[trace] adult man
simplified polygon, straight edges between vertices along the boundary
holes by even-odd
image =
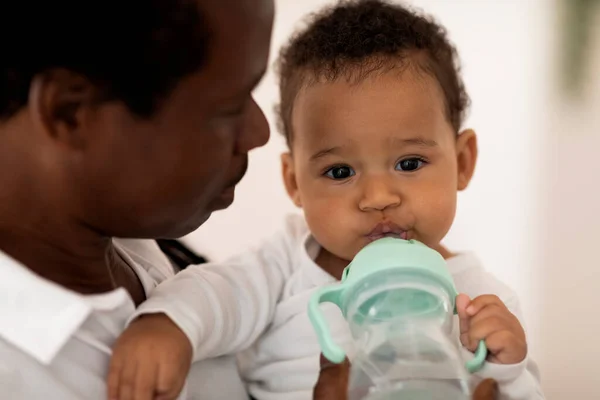
[[[105,376],[112,343],[135,307],[157,283],[172,272],[153,242],[113,241],[113,237],[136,238],[178,237],[194,230],[206,220],[212,211],[229,206],[233,200],[235,186],[246,170],[248,151],[267,142],[268,129],[264,116],[250,95],[266,69],[273,14],[272,0],[168,0],[80,2],[61,0],[40,3],[2,2],[0,36],[3,52],[0,63],[0,270],[3,278],[0,288],[0,386],[3,397],[14,399],[71,399],[105,397]],[[245,398],[233,365],[217,362],[201,368],[192,380],[204,397]]]

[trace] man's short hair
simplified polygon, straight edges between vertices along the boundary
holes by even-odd
[[[135,113],[141,116],[150,116],[159,103],[183,77],[196,71],[207,61],[210,31],[195,0],[145,0],[141,1],[119,0],[86,1],[62,0],[32,2],[16,0],[9,0],[0,2],[0,120],[9,118],[27,104],[30,86],[34,76],[53,69],[64,69],[80,74],[88,79],[99,88],[100,101],[121,100]]]

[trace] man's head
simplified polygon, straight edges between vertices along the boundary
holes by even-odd
[[[456,192],[465,188],[471,179],[477,154],[475,135],[472,131],[460,131],[469,100],[460,77],[456,51],[448,40],[444,29],[429,18],[402,6],[370,0],[364,1],[344,1],[313,16],[305,29],[294,36],[280,54],[280,127],[286,138],[291,152],[283,156],[284,178],[288,192],[295,203],[304,209],[307,221],[315,237],[324,248],[339,258],[349,260],[368,242],[383,236],[419,239],[434,248],[450,229],[455,214]]]
[[[268,127],[263,115],[252,98],[251,91],[261,78],[266,67],[273,14],[273,2],[268,0],[218,1],[193,0],[126,2],[109,0],[95,3],[65,1],[43,2],[33,10],[22,4],[0,7],[5,22],[0,29],[3,54],[0,64],[0,157],[5,176],[0,179],[15,186],[13,193],[28,190],[48,207],[63,208],[67,216],[108,236],[135,237],[179,236],[194,230],[215,210],[229,206],[233,198],[233,188],[246,171],[248,151],[268,140]],[[17,41],[11,34],[16,28],[28,30]]]

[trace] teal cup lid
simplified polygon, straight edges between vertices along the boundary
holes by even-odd
[[[324,302],[335,303],[346,316],[345,306],[348,302],[346,296],[357,296],[366,280],[387,275],[399,274],[435,282],[446,291],[450,300],[452,311],[456,314],[455,303],[457,291],[444,259],[438,252],[415,240],[405,240],[394,238],[382,238],[367,245],[359,252],[343,272],[341,283],[321,288],[311,296],[308,309],[309,317],[318,337],[324,356],[334,363],[341,363],[347,355],[332,339],[329,329],[318,305]],[[381,293],[378,296],[385,296],[385,306],[382,311],[388,316],[416,313],[425,311],[436,302],[430,293],[417,290],[406,289],[395,292]],[[481,368],[487,355],[487,350],[482,340],[474,358],[465,365],[469,371],[473,372]],[[383,299],[374,297],[369,301],[376,302]]]

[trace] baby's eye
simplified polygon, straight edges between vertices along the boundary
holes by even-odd
[[[355,175],[355,173],[351,167],[345,166],[335,166],[337,167],[333,167],[326,171],[324,175],[331,179],[336,180],[343,180]]]
[[[396,165],[396,170],[398,170],[408,172],[415,171],[419,169],[425,164],[424,160],[419,158],[413,157],[414,158],[409,158],[399,161]]]

